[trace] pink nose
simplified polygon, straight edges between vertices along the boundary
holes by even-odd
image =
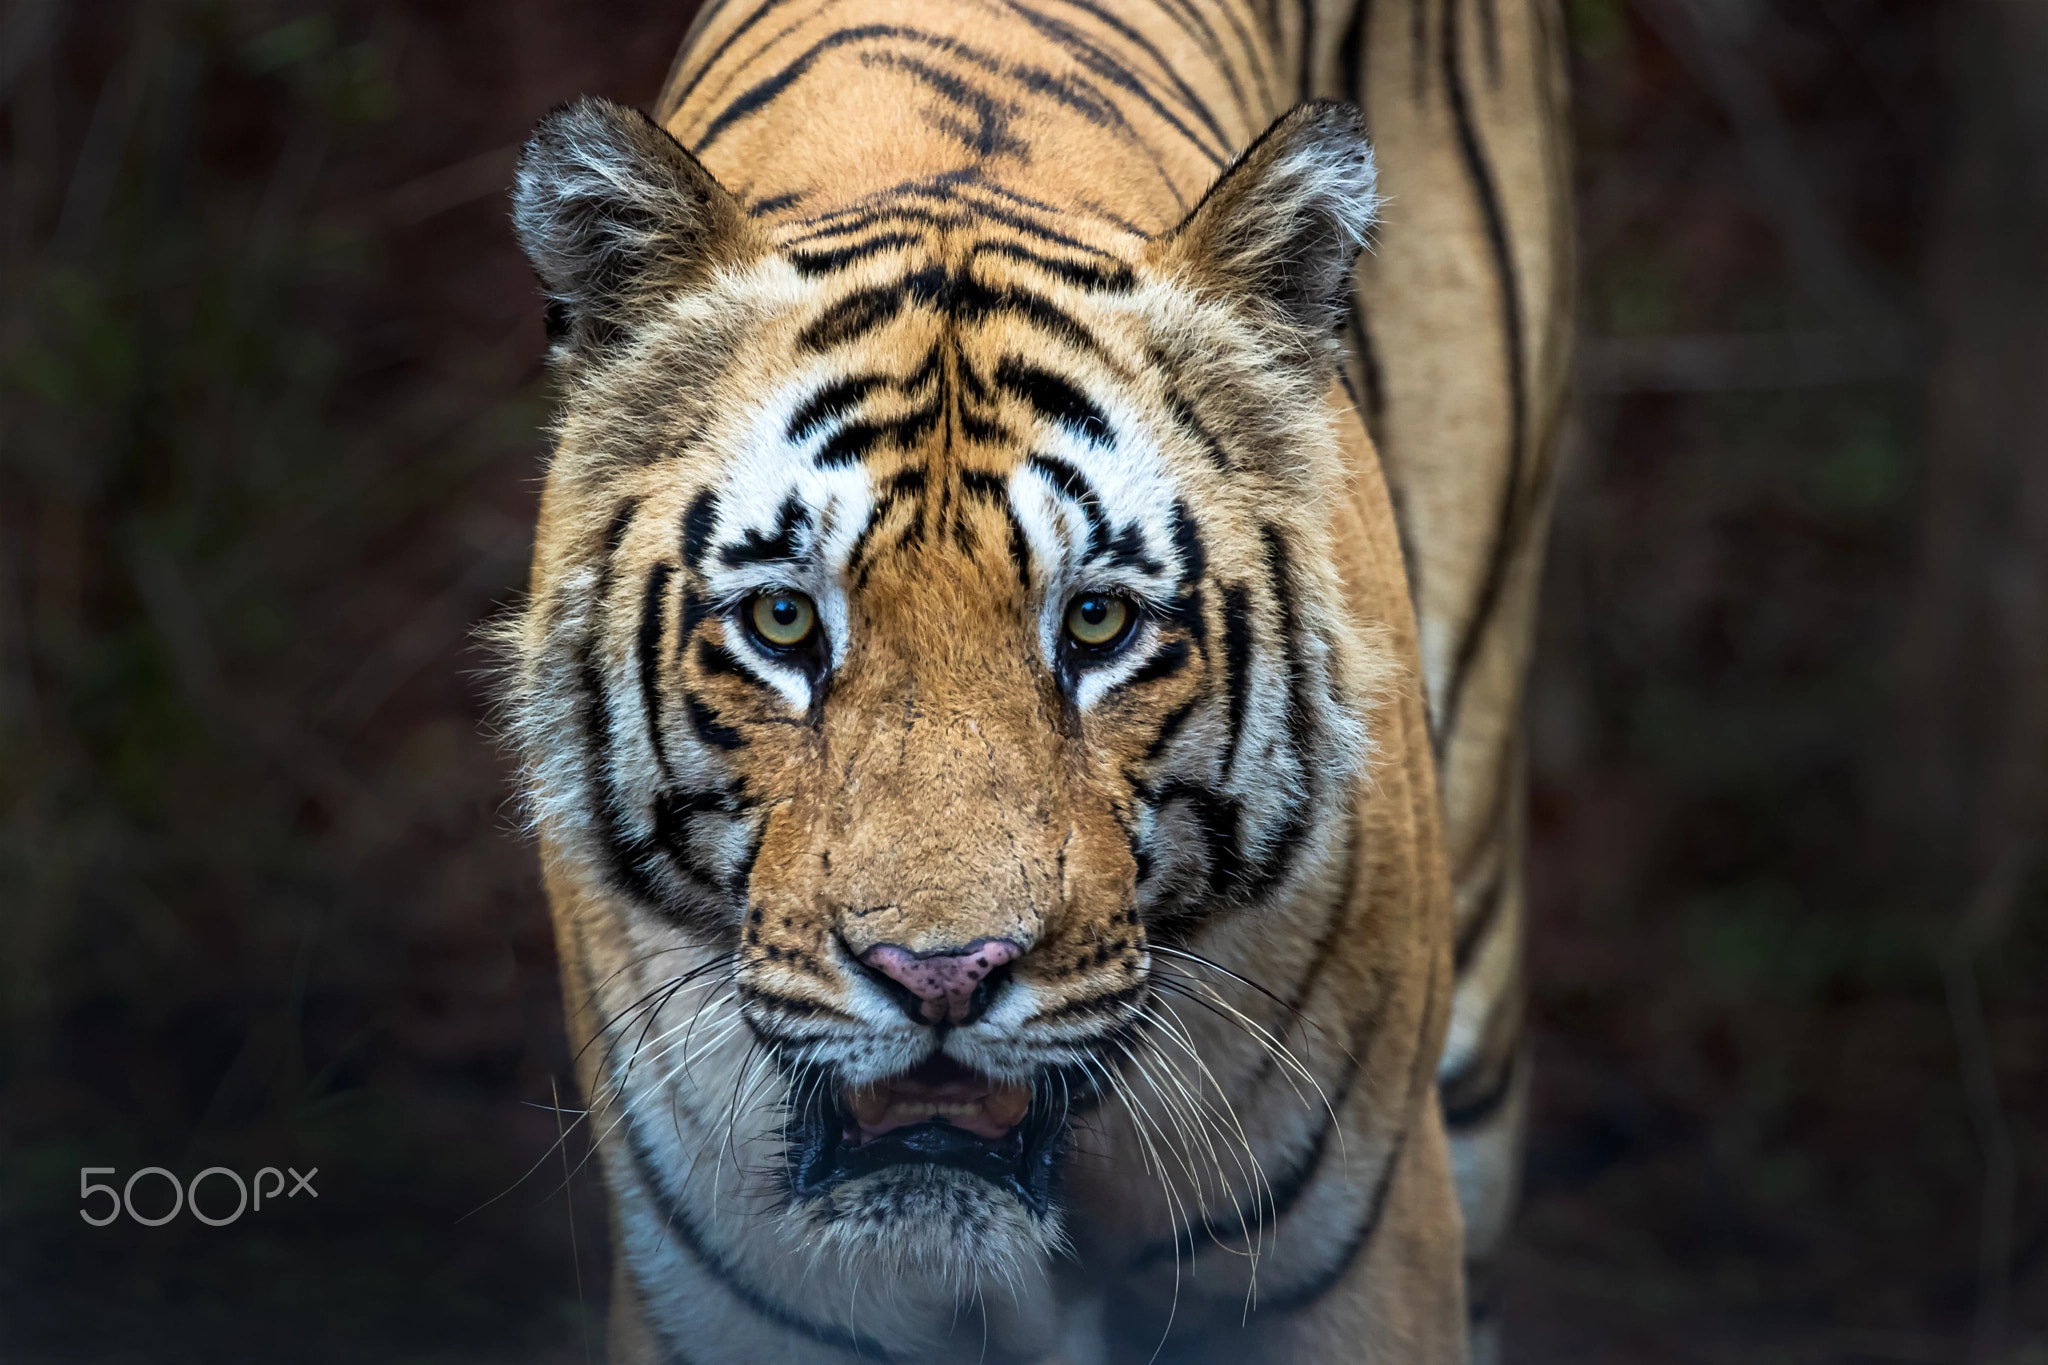
[[[966,1020],[974,990],[992,972],[1020,956],[1022,949],[1009,939],[981,940],[963,951],[920,955],[893,944],[878,945],[863,953],[860,960],[905,987],[922,1002],[921,1011],[926,1022],[959,1024]]]

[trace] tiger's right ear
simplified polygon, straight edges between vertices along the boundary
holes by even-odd
[[[1355,260],[1376,217],[1379,202],[1375,166],[1359,109],[1346,101],[1315,100],[1299,105],[1279,118],[1225,172],[1180,226],[1151,244],[1153,261],[1249,308],[1254,317],[1279,324],[1281,337],[1293,340],[1281,353],[1305,358],[1325,382],[1333,367]]]
[[[685,148],[646,115],[602,98],[586,97],[557,108],[542,120],[520,155],[513,193],[514,230],[549,299],[548,330],[559,358],[602,349],[630,331],[635,318],[664,295],[690,289],[716,270],[756,259],[769,249],[737,202]]]

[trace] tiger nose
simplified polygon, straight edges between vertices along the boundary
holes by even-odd
[[[900,1001],[916,1021],[924,1023],[957,1025],[971,1022],[970,1013],[977,1014],[976,991],[990,975],[1022,954],[1021,946],[1008,939],[979,940],[962,950],[916,953],[895,944],[880,944],[861,954],[860,962],[908,991],[915,1001]]]

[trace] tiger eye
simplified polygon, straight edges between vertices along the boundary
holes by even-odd
[[[1083,595],[1074,599],[1067,612],[1065,625],[1068,635],[1077,643],[1088,648],[1098,648],[1111,644],[1123,634],[1130,620],[1130,608],[1123,599],[1112,595],[1096,593]]]
[[[804,643],[816,628],[816,609],[810,598],[803,594],[794,592],[773,592],[759,595],[752,600],[749,616],[753,631],[771,647],[787,649]]]

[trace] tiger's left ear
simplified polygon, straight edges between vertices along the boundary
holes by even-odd
[[[1329,365],[1342,322],[1351,269],[1377,214],[1376,171],[1359,109],[1349,102],[1323,100],[1304,103],[1281,117],[1232,164],[1179,227],[1154,242],[1150,254],[1154,264],[1249,307],[1253,315],[1293,333],[1316,366]]]

